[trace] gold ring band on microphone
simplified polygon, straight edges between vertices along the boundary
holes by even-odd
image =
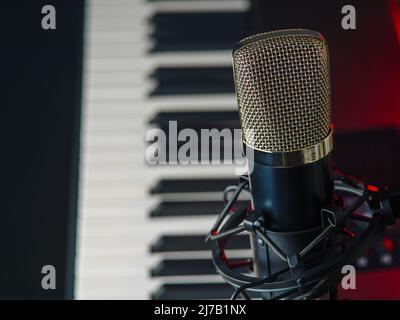
[[[264,157],[263,158],[262,164],[274,167],[294,167],[309,164],[317,161],[323,158],[329,154],[333,149],[333,130],[331,129],[328,135],[325,139],[314,145],[301,150],[290,151],[284,152],[271,152],[255,148],[245,143],[248,148],[258,151],[263,153]],[[250,156],[247,148],[246,152],[247,156]]]

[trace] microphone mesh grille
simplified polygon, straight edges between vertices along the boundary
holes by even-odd
[[[246,38],[240,42],[233,54],[235,84],[241,122],[243,142],[257,150],[272,152],[283,152],[300,150],[318,143],[327,137],[330,131],[331,117],[330,94],[329,61],[327,45],[322,36],[314,32],[306,30],[284,30],[286,31],[271,32]]]

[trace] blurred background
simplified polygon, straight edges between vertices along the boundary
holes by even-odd
[[[1,207],[1,236],[0,297],[22,299],[167,299],[228,298],[233,291],[215,273],[204,237],[222,206],[222,191],[227,185],[236,183],[233,165],[170,165],[148,166],[145,161],[146,133],[150,128],[160,128],[168,132],[168,121],[177,121],[178,129],[239,129],[231,66],[231,51],[236,42],[247,35],[284,28],[308,28],[321,32],[328,41],[331,59],[333,116],[335,128],[335,160],[338,167],[373,184],[395,184],[400,182],[400,143],[398,129],[400,122],[400,13],[398,0],[343,1],[293,0],[72,0],[26,1],[3,2],[1,23],[2,93],[1,110],[5,110],[7,167],[3,181],[5,206]],[[347,298],[379,298],[400,299],[400,232],[395,228],[387,231],[357,263],[359,271],[358,290],[342,294]],[[248,254],[249,244],[246,236],[238,236],[227,251],[230,257],[242,257]],[[41,269],[46,264],[56,268],[57,289],[43,290]],[[44,30],[41,25],[43,5],[53,5],[56,10],[56,30]],[[344,30],[341,25],[344,5],[353,5],[356,10],[356,30]]]

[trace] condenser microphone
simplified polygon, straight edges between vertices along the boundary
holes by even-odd
[[[242,139],[246,149],[253,151],[248,153],[250,189],[252,197],[252,209],[263,216],[263,223],[269,237],[282,248],[287,257],[298,252],[321,231],[321,209],[330,205],[333,200],[333,175],[331,153],[333,147],[331,117],[331,101],[328,48],[325,40],[321,34],[307,30],[284,30],[256,35],[240,41],[233,51],[234,78],[242,132]],[[281,267],[274,253],[267,247],[262,239],[258,235],[252,237],[252,243],[255,253],[255,268],[259,276],[269,275]]]
[[[227,186],[224,195],[225,205],[205,240],[212,240],[212,256],[214,265],[225,281],[235,289],[231,299],[235,299],[240,295],[248,300],[250,294],[257,294],[266,299],[313,299],[329,292],[329,298],[336,298],[336,288],[342,267],[355,261],[368,247],[385,227],[394,223],[399,216],[400,191],[374,187],[332,168],[333,135],[328,47],[323,35],[309,30],[297,29],[264,33],[249,37],[239,42],[233,51],[234,76],[244,148],[249,165],[249,173],[240,177],[238,186]],[[252,258],[231,262],[225,251],[231,238],[242,232],[249,234],[252,248]],[[243,190],[251,191],[251,207],[244,206],[236,201]],[[363,215],[355,211],[363,205]],[[246,271],[237,271],[238,267],[248,267]],[[356,234],[349,230],[357,226]],[[349,195],[353,201],[344,201]],[[228,191],[233,193],[228,200]]]

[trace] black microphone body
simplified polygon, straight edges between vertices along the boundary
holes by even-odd
[[[267,231],[267,235],[289,256],[297,254],[309,244],[322,231],[321,209],[332,204],[333,200],[333,170],[331,155],[312,163],[296,167],[283,168],[267,166],[265,159],[266,155],[255,150],[254,155],[253,169],[250,175],[250,188],[252,196],[252,206],[255,211],[263,215],[264,219],[264,227]],[[284,266],[284,264],[257,235],[252,234],[251,238],[256,272],[259,276],[269,276]]]
[[[332,203],[333,189],[333,176],[331,154],[315,162],[297,167],[279,168],[268,166],[264,160],[266,155],[258,151],[254,151],[255,155],[253,165],[253,170],[250,175],[250,184],[253,202],[253,208],[266,216],[265,226],[271,230],[286,232],[290,232],[309,229],[321,226],[321,209]]]

